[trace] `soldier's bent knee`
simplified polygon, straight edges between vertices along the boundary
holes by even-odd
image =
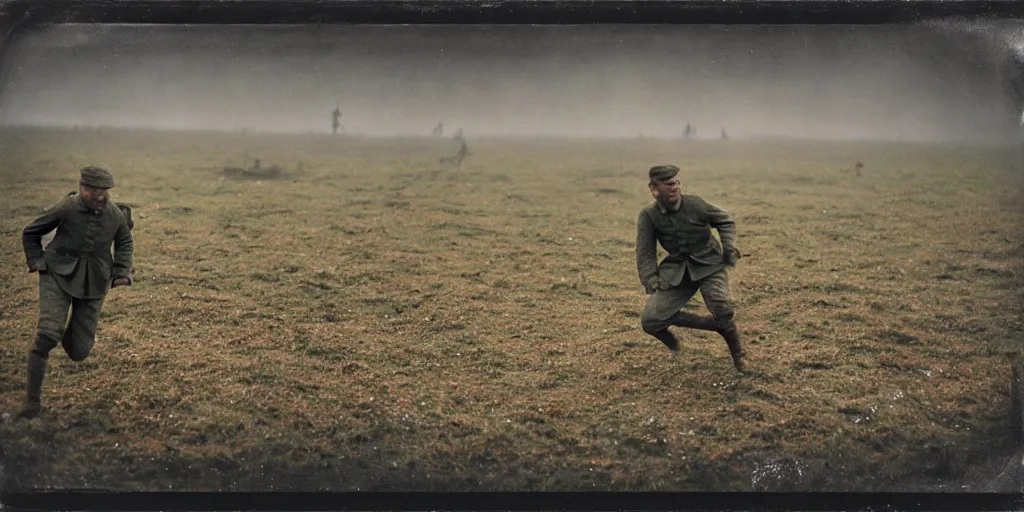
[[[64,321],[49,316],[45,316],[39,320],[36,327],[36,331],[38,335],[43,335],[59,339],[65,330],[66,316]]]
[[[68,332],[62,342],[65,351],[71,360],[76,362],[80,362],[86,359],[91,351],[95,339],[86,335],[76,334]]]
[[[82,362],[88,357],[89,353],[86,351],[73,350],[67,354],[71,360],[75,362]]]
[[[734,324],[735,312],[731,309],[725,309],[712,313],[714,320],[715,326],[720,329],[725,328],[729,328]]]
[[[44,359],[48,358],[49,353],[58,345],[58,343],[55,338],[49,336],[44,334],[39,334],[33,347],[30,352]]]
[[[733,302],[730,300],[706,300],[705,304],[709,312],[715,317],[730,318],[735,315],[735,310]]]
[[[641,317],[641,328],[646,333],[652,335],[665,329],[668,325],[667,321],[660,320],[646,316]]]

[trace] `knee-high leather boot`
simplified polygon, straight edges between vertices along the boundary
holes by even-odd
[[[725,340],[728,346],[736,370],[740,372],[744,372],[746,367],[744,359],[746,355],[745,351],[742,346],[738,329],[734,323],[730,322],[717,331]]]
[[[46,370],[47,359],[40,356],[34,352],[30,352],[28,359],[27,395],[25,406],[17,417],[28,419],[37,417],[41,411],[41,400],[42,386]]]

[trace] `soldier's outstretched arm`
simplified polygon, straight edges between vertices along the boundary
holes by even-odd
[[[22,231],[22,242],[27,264],[31,272],[37,270],[39,265],[43,263],[43,249],[41,240],[43,236],[59,226],[64,216],[65,211],[70,201],[70,196],[64,198],[60,202],[32,221]]]
[[[646,213],[641,212],[637,221],[637,234],[635,251],[638,275],[642,285],[649,293],[655,288],[657,273],[657,242],[653,223]]]
[[[114,245],[113,280],[123,279],[127,280],[128,285],[132,284],[131,271],[133,264],[133,255],[134,251],[133,236],[126,217],[122,216],[123,218],[115,234]]]

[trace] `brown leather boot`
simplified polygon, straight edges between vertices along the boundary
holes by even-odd
[[[746,367],[744,360],[746,354],[742,346],[738,329],[733,323],[718,331],[726,341],[728,347],[736,369],[741,373],[745,371]]]
[[[25,406],[22,411],[18,414],[18,418],[29,419],[37,417],[41,411],[41,396],[42,386],[45,374],[47,360],[34,353],[29,353],[28,361],[27,396]]]
[[[709,316],[702,316],[687,312],[679,311],[670,319],[671,324],[680,327],[709,331],[718,331],[713,317]]]

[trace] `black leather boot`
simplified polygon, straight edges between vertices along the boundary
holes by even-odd
[[[742,346],[738,329],[734,324],[730,323],[729,325],[723,328],[718,331],[726,341],[736,370],[742,373],[746,368],[744,359],[746,354]]]
[[[667,328],[650,335],[661,341],[669,350],[675,352],[679,350],[679,342],[675,335],[671,333]]]
[[[18,414],[18,418],[29,419],[37,417],[41,411],[41,392],[46,369],[47,359],[40,356],[33,352],[28,355],[28,367],[27,390],[26,404],[22,411]]]

